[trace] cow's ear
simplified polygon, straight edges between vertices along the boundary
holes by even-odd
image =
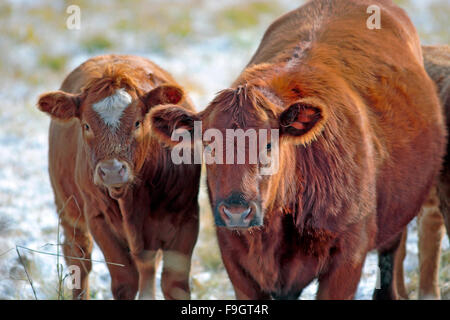
[[[179,104],[183,101],[184,97],[184,92],[180,87],[168,84],[164,84],[153,89],[145,94],[142,98],[142,100],[145,106],[145,112],[147,112],[153,107],[159,105],[170,104],[174,105],[175,104]]]
[[[68,93],[61,91],[56,91],[43,94],[40,96],[37,104],[39,109],[44,112],[50,115],[54,119],[62,121],[66,121],[79,116],[81,101],[80,95]]]
[[[279,119],[281,136],[297,144],[307,144],[315,140],[321,133],[327,118],[327,113],[324,107],[314,99],[305,98],[291,105],[281,113]]]
[[[181,107],[170,105],[162,105],[164,106],[159,106],[152,109],[149,115],[150,119],[152,132],[157,138],[161,142],[170,147],[174,146],[181,142],[185,142],[189,139],[189,144],[193,144],[194,130],[194,122],[201,120],[196,114]]]

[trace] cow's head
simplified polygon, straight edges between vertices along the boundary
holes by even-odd
[[[178,87],[171,85],[162,85],[146,92],[137,89],[114,79],[105,78],[94,81],[86,86],[79,95],[60,91],[46,93],[40,96],[38,106],[40,110],[47,113],[54,119],[61,122],[65,122],[76,119],[81,133],[80,137],[91,173],[92,181],[101,188],[106,188],[112,198],[118,199],[124,196],[129,186],[139,180],[139,173],[149,153],[151,153],[150,125],[147,115],[150,109],[154,106],[164,104],[178,104],[183,98],[183,91]]]
[[[286,169],[290,167],[289,179],[295,179],[295,168],[296,146],[309,144],[321,134],[327,115],[322,103],[314,98],[307,98],[294,95],[283,97],[268,88],[261,87],[241,86],[237,88],[222,91],[204,111],[194,114],[180,108],[163,106],[154,109],[150,116],[154,130],[167,143],[176,146],[176,141],[169,141],[172,134],[181,128],[193,133],[195,121],[201,121],[206,164],[208,189],[216,225],[232,228],[246,228],[262,225],[265,213],[277,206],[283,206],[283,197],[295,191],[293,186],[281,185],[281,180],[286,178]],[[243,129],[245,143],[240,145],[230,133],[237,133],[236,129]],[[222,164],[207,160],[211,153],[213,157],[223,158]],[[238,163],[239,152],[245,153],[245,162]],[[227,162],[228,153],[234,155],[234,163]],[[268,166],[272,166],[274,161],[278,163],[274,166],[275,170],[271,172],[266,170]],[[263,139],[259,132],[265,132],[267,140]],[[235,143],[228,144],[234,139]],[[253,139],[253,148],[250,146]]]

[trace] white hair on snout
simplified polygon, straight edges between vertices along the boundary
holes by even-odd
[[[105,124],[114,129],[118,127],[123,112],[126,108],[132,101],[132,98],[128,92],[123,88],[116,90],[114,94],[105,98],[97,103],[93,104],[93,108],[99,115],[105,123]]]

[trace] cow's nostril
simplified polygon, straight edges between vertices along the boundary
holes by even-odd
[[[223,207],[223,210],[227,217],[230,219],[232,218],[232,213],[225,207]]]
[[[230,212],[229,211],[224,205],[220,205],[218,209],[219,213],[220,216],[225,223],[229,223],[227,222],[230,221],[232,217]]]
[[[250,207],[242,213],[242,218],[245,220],[250,214],[252,210]]]
[[[252,209],[249,206],[246,210],[242,211],[236,210],[236,212],[231,212],[228,208],[224,206],[223,209],[224,212],[228,218],[232,219],[233,215],[238,216],[239,216],[243,219],[247,218],[251,212]]]
[[[126,166],[124,165],[122,165],[121,169],[119,171],[119,175],[123,177],[125,175],[126,171]]]
[[[102,183],[103,185],[111,187],[112,186],[123,185],[129,182],[130,178],[129,166],[125,163],[115,159],[103,161],[98,164],[97,174],[98,178]]]

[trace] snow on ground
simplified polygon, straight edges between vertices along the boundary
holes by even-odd
[[[58,240],[57,228],[58,222],[47,172],[47,131],[49,119],[37,111],[34,106],[40,92],[57,89],[66,74],[86,59],[94,55],[108,52],[137,54],[150,58],[172,73],[190,93],[198,109],[203,109],[217,91],[226,87],[240,72],[256,48],[265,29],[275,17],[300,5],[302,1],[279,0],[227,1],[190,0],[166,1],[136,1],[124,7],[123,2],[98,1],[94,3],[87,1],[73,1],[81,6],[82,14],[82,28],[79,32],[65,29],[66,12],[63,3],[48,0],[30,1],[8,1],[0,4],[0,45],[3,49],[0,53],[0,74],[3,80],[0,87],[0,299],[35,299],[53,299],[62,298],[58,293],[57,258],[42,252],[56,253]],[[232,299],[234,294],[220,259],[203,183],[199,200],[201,207],[201,233],[193,256],[192,275],[193,299]],[[448,42],[448,34],[445,28],[449,9],[446,0],[426,1],[398,1],[408,12],[417,26],[424,42]],[[417,279],[417,233],[414,221],[409,227],[405,268],[408,286],[414,298]],[[94,264],[91,276],[91,297],[97,299],[111,299],[109,274],[105,265],[99,262]],[[376,254],[368,255],[356,299],[370,299],[376,283]],[[303,292],[302,299],[313,299],[317,285],[315,281]],[[448,265],[442,276],[443,286],[449,287]],[[103,261],[101,251],[96,247],[93,254],[93,260]],[[449,252],[448,239],[444,239],[444,255],[448,259]],[[62,274],[66,274],[64,262],[60,259]],[[69,290],[65,289],[63,298],[69,297]],[[157,298],[162,298],[159,286]],[[27,249],[37,250],[42,253],[31,252]],[[28,275],[22,270],[25,265]]]

